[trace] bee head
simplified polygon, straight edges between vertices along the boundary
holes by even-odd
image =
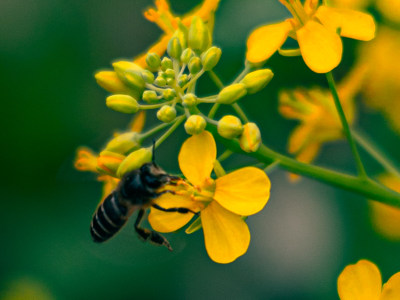
[[[141,178],[143,183],[148,186],[152,188],[158,188],[167,183],[170,181],[170,177],[164,170],[154,163],[153,162],[151,163],[147,163],[143,165],[140,169]]]

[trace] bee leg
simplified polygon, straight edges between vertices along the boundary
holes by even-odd
[[[139,210],[138,216],[135,222],[135,231],[138,233],[139,237],[145,241],[149,240],[151,242],[157,245],[165,246],[167,247],[169,251],[174,251],[173,250],[170,244],[166,238],[154,231],[140,227],[140,224],[144,216],[145,211],[146,210],[143,209]]]
[[[154,203],[153,202],[152,207],[153,207],[161,211],[168,212],[176,212],[184,214],[185,213],[192,213],[196,215],[200,214],[197,212],[195,212],[187,208],[181,207],[177,207],[169,208],[167,209],[160,206]]]

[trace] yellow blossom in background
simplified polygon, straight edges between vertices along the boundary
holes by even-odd
[[[77,151],[76,157],[74,162],[74,166],[77,170],[82,171],[86,171],[93,172],[98,174],[99,172],[99,163],[101,163],[101,158],[99,161],[99,155],[90,149],[86,147],[80,147]],[[117,186],[120,179],[110,175],[106,174],[100,174],[96,180],[103,182],[103,188],[101,200],[102,200],[112,192]],[[128,127],[131,132],[141,132],[144,126],[146,116],[145,112],[142,111],[135,115]],[[118,134],[113,135],[118,137]]]
[[[164,0],[155,0],[155,8],[150,8],[143,13],[146,19],[157,24],[164,32],[160,39],[145,52],[134,59],[134,62],[144,68],[147,67],[145,60],[148,53],[155,53],[162,56],[166,50],[169,41],[174,33],[178,28],[178,19],[187,27],[189,27],[194,16],[200,17],[204,22],[208,22],[213,18],[214,14],[218,7],[220,0],[204,0],[202,4],[195,8],[190,12],[180,18],[174,15],[171,11],[168,1]]]
[[[216,161],[216,145],[213,137],[207,130],[188,138],[183,144],[178,158],[180,167],[183,174],[191,184],[184,189],[178,189],[175,195],[167,193],[156,199],[155,203],[164,208],[181,207],[186,207],[196,212],[200,212],[201,224],[204,234],[206,250],[213,261],[220,263],[230,263],[246,252],[250,242],[250,232],[242,216],[252,215],[263,209],[269,198],[270,182],[264,171],[254,167],[245,167],[222,176],[214,180],[210,177]],[[154,230],[161,232],[170,232],[175,231],[188,223],[193,217],[192,213],[184,214],[165,212],[152,208],[149,217],[149,221]]]
[[[379,12],[386,18],[392,22],[399,23],[400,23],[400,1],[396,0],[376,0],[376,6]]]
[[[374,0],[331,0],[330,2],[334,7],[345,8],[353,9],[358,10],[363,10]]]
[[[306,0],[303,5],[299,0],[280,0],[281,3],[286,6],[294,17],[279,23],[262,26],[253,31],[249,37],[247,43],[247,51],[246,56],[248,61],[252,63],[260,63],[266,60],[274,54],[284,43],[288,37],[295,38],[298,42],[303,59],[308,67],[313,71],[317,73],[327,73],[337,66],[341,62],[343,48],[340,36],[366,41],[373,39],[375,34],[375,24],[373,18],[367,14],[353,10],[341,8],[335,8],[324,5],[319,5],[319,0]]]
[[[346,266],[339,276],[337,281],[338,293],[341,300],[393,300],[400,299],[400,272],[395,274],[382,286],[382,280],[380,272],[377,266],[368,260],[361,260],[354,264]]]
[[[362,89],[363,94],[363,98],[370,107],[381,111],[395,130],[400,133],[400,79],[400,58],[399,54],[400,44],[400,31],[389,28],[382,25],[378,30],[376,39],[366,47],[362,47],[360,53],[360,63],[368,66],[369,68],[365,83]]]
[[[369,201],[371,220],[375,230],[379,233],[388,238],[394,240],[400,240],[400,209],[395,207],[390,206],[376,201]],[[379,176],[378,180],[383,184],[389,188],[398,192],[400,192],[400,179],[392,175],[387,174]]]
[[[338,140],[344,138],[343,128],[336,110],[332,96],[329,90],[324,90],[320,88],[313,88],[308,90],[300,88],[291,91],[282,91],[279,96],[279,111],[286,118],[299,120],[300,124],[294,129],[289,138],[288,147],[289,153],[295,154],[297,160],[306,163],[312,162],[319,152],[320,148],[324,143]],[[366,73],[366,68],[361,66],[352,71],[338,86],[338,92],[342,106],[349,124],[353,123],[355,118],[354,97],[360,88]]]

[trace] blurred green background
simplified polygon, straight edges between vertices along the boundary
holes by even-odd
[[[101,185],[92,174],[81,173],[73,170],[73,157],[78,146],[86,145],[97,151],[102,147],[115,130],[124,130],[130,118],[106,108],[104,99],[108,94],[97,85],[93,76],[95,71],[109,66],[116,58],[131,58],[143,51],[157,39],[161,32],[156,25],[145,20],[141,12],[153,3],[149,0],[79,1],[53,0],[0,0],[0,50],[2,121],[2,155],[0,224],[1,228],[0,265],[0,299],[18,299],[17,295],[24,295],[22,299],[294,299],[337,299],[336,280],[344,266],[365,257],[380,266],[384,282],[394,273],[400,270],[400,244],[388,241],[374,233],[368,217],[367,203],[358,196],[306,179],[294,184],[290,183],[284,170],[271,173],[272,189],[270,201],[262,212],[248,219],[252,239],[248,253],[230,265],[219,265],[208,259],[201,231],[189,236],[182,232],[167,235],[175,250],[172,254],[165,249],[141,242],[136,236],[131,222],[113,239],[103,245],[93,244],[89,232],[89,224],[101,194]],[[279,1],[250,0],[222,0],[216,16],[214,43],[222,48],[224,54],[216,70],[227,83],[235,77],[243,66],[246,36],[258,25],[279,20],[289,16]],[[264,142],[273,149],[285,152],[287,137],[296,123],[282,118],[277,111],[277,92],[284,87],[325,85],[324,77],[310,72],[300,58],[284,58],[276,55],[266,64],[275,72],[275,79],[261,93],[247,97],[243,104],[245,111],[261,127]],[[398,155],[399,138],[388,128],[382,116],[361,106],[358,125],[389,152]],[[325,146],[316,164],[350,172],[354,172],[352,154],[344,141]],[[156,160],[169,172],[178,172],[176,159],[179,145],[185,137],[182,131],[160,147]],[[345,41],[344,60],[334,74],[339,80],[351,67],[357,42]],[[180,15],[194,7],[199,1],[171,0],[173,10]],[[371,174],[381,171],[376,163],[362,153]],[[240,165],[241,157],[227,160],[227,167]],[[203,86],[206,91],[210,82],[205,80]],[[148,127],[156,121],[152,115]]]

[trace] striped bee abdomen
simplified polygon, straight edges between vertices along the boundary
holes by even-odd
[[[99,243],[103,242],[107,240],[117,233],[123,226],[126,222],[129,216],[127,216],[129,210],[123,205],[122,205],[118,199],[116,192],[113,192],[104,200],[98,208],[93,217],[90,227],[90,232],[92,237],[94,241]]]

